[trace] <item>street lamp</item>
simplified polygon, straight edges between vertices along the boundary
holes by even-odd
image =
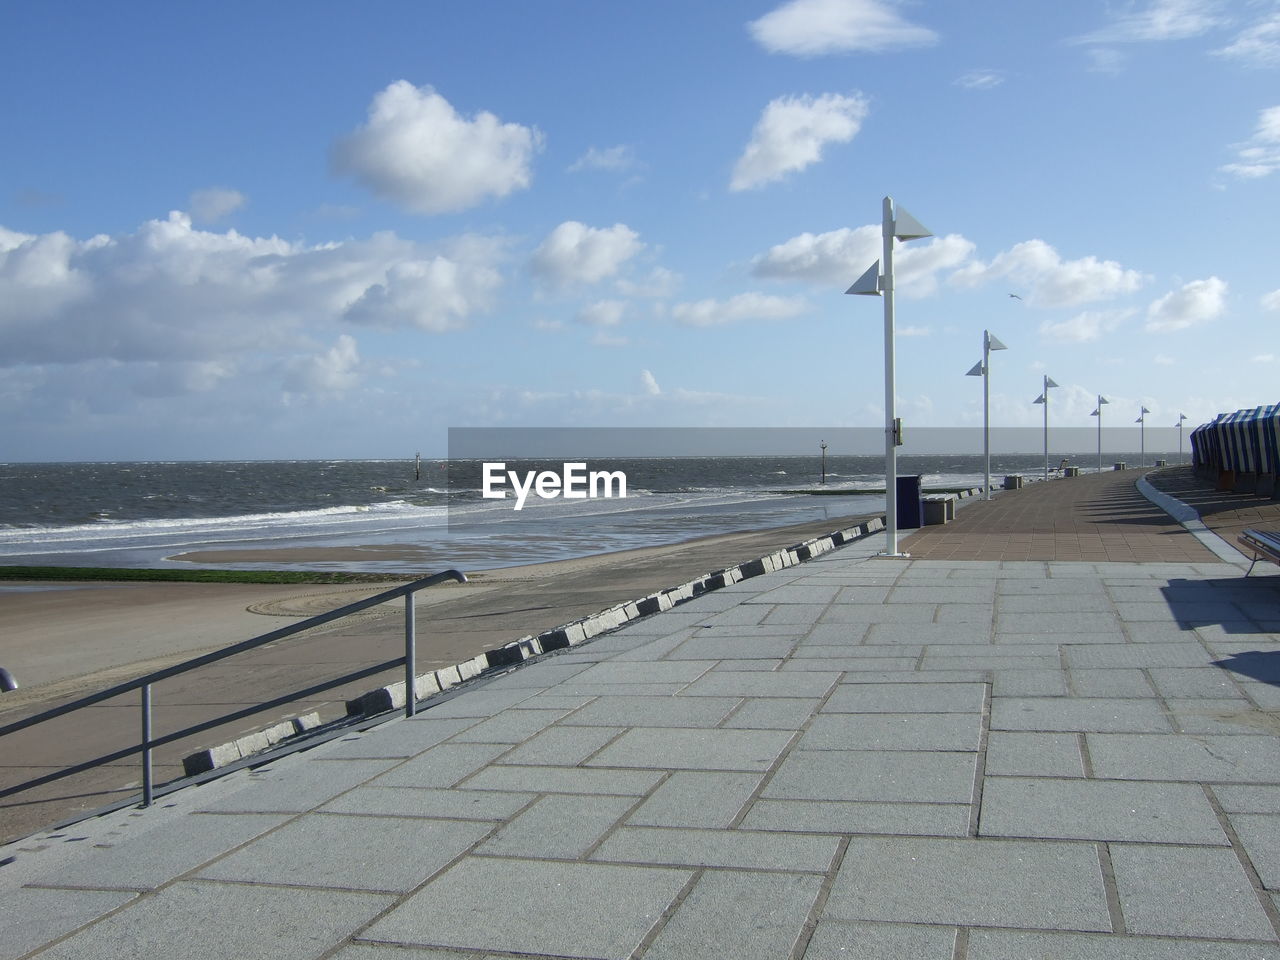
[[[896,447],[901,441],[901,434],[895,419],[894,286],[893,251],[895,239],[904,241],[929,237],[932,233],[901,207],[896,207],[891,197],[884,197],[882,205],[882,259],[873,264],[845,293],[860,295],[883,295],[884,317],[886,524],[887,539],[884,556],[906,556],[898,552],[897,534]]]
[[[1139,423],[1140,427],[1140,466],[1145,467],[1145,416],[1150,413],[1149,409],[1144,406],[1140,406],[1140,412],[1139,417],[1135,422]]]
[[[1097,398],[1097,407],[1090,415],[1098,418],[1098,472],[1102,473],[1102,414],[1101,407],[1110,402],[1103,396],[1100,393]]]
[[[1179,463],[1183,463],[1183,432],[1184,422],[1187,418],[1184,413],[1180,413],[1177,425],[1179,432]]]
[[[825,462],[826,452],[828,445],[825,441],[821,441],[820,444],[822,461],[821,474],[822,478],[820,483],[825,484]]]
[[[984,440],[984,499],[990,500],[991,485],[990,478],[989,401],[990,352],[994,350],[1003,350],[1008,348],[989,332],[984,330],[983,343],[983,359],[967,372],[967,376],[983,376],[984,420],[983,436]]]
[[[1047,482],[1049,474],[1048,437],[1048,405],[1049,389],[1060,386],[1045,374],[1043,380],[1043,390],[1041,395],[1035,399],[1034,403],[1044,405],[1044,478]]]

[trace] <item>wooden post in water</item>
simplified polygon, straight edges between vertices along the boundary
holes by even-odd
[[[415,454],[415,481],[420,481],[421,477],[421,457],[420,452]]]

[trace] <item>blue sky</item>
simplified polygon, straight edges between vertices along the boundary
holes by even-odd
[[[898,412],[910,427],[981,424],[981,383],[967,377],[988,327],[1010,348],[993,359],[993,424],[1034,427],[1042,375],[1054,378],[1052,422],[1088,428],[1097,393],[1109,397],[1107,426],[1131,422],[1144,404],[1157,425],[1278,400],[1280,279],[1274,234],[1280,187],[1280,4],[1273,0],[1082,0],[1069,4],[998,0],[973,4],[860,0],[578,2],[105,4],[50,2],[0,7],[0,109],[7,123],[0,163],[0,459],[360,458],[443,453],[448,426],[876,426],[883,418],[881,303],[842,293],[877,256],[881,197],[892,196],[937,236],[898,247]]]

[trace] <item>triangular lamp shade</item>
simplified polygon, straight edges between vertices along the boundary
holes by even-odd
[[[1040,395],[1033,402],[1036,404],[1042,404],[1046,403],[1046,399],[1044,395]]]
[[[1109,404],[1110,402],[1108,399],[1100,395],[1099,394],[1098,401],[1099,405],[1105,404]]]
[[[880,263],[877,259],[864,273],[845,293],[857,295],[879,295]]]
[[[988,340],[988,350],[1002,350],[1009,349],[1000,340],[988,332],[987,336]]]
[[[1050,378],[1046,377],[1045,380],[1045,385],[1048,389],[1048,387],[1060,387],[1057,383]]]
[[[914,218],[906,209],[899,205],[895,207],[894,235],[897,239],[905,241],[933,236],[931,232]]]
[[[984,372],[982,362],[978,362],[967,372],[966,376],[982,376]]]

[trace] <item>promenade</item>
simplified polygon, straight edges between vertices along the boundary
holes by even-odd
[[[488,960],[492,958],[791,958],[809,960],[1280,960],[1280,571],[1207,547],[1141,496],[1130,471],[1049,482],[964,506],[955,522],[902,537],[909,559],[880,557],[882,534],[723,589],[582,644],[466,685],[410,720],[401,719],[166,797],[150,810],[128,809],[0,848],[0,960],[165,957],[294,960]],[[1276,503],[1248,504],[1260,523],[1280,527]]]

